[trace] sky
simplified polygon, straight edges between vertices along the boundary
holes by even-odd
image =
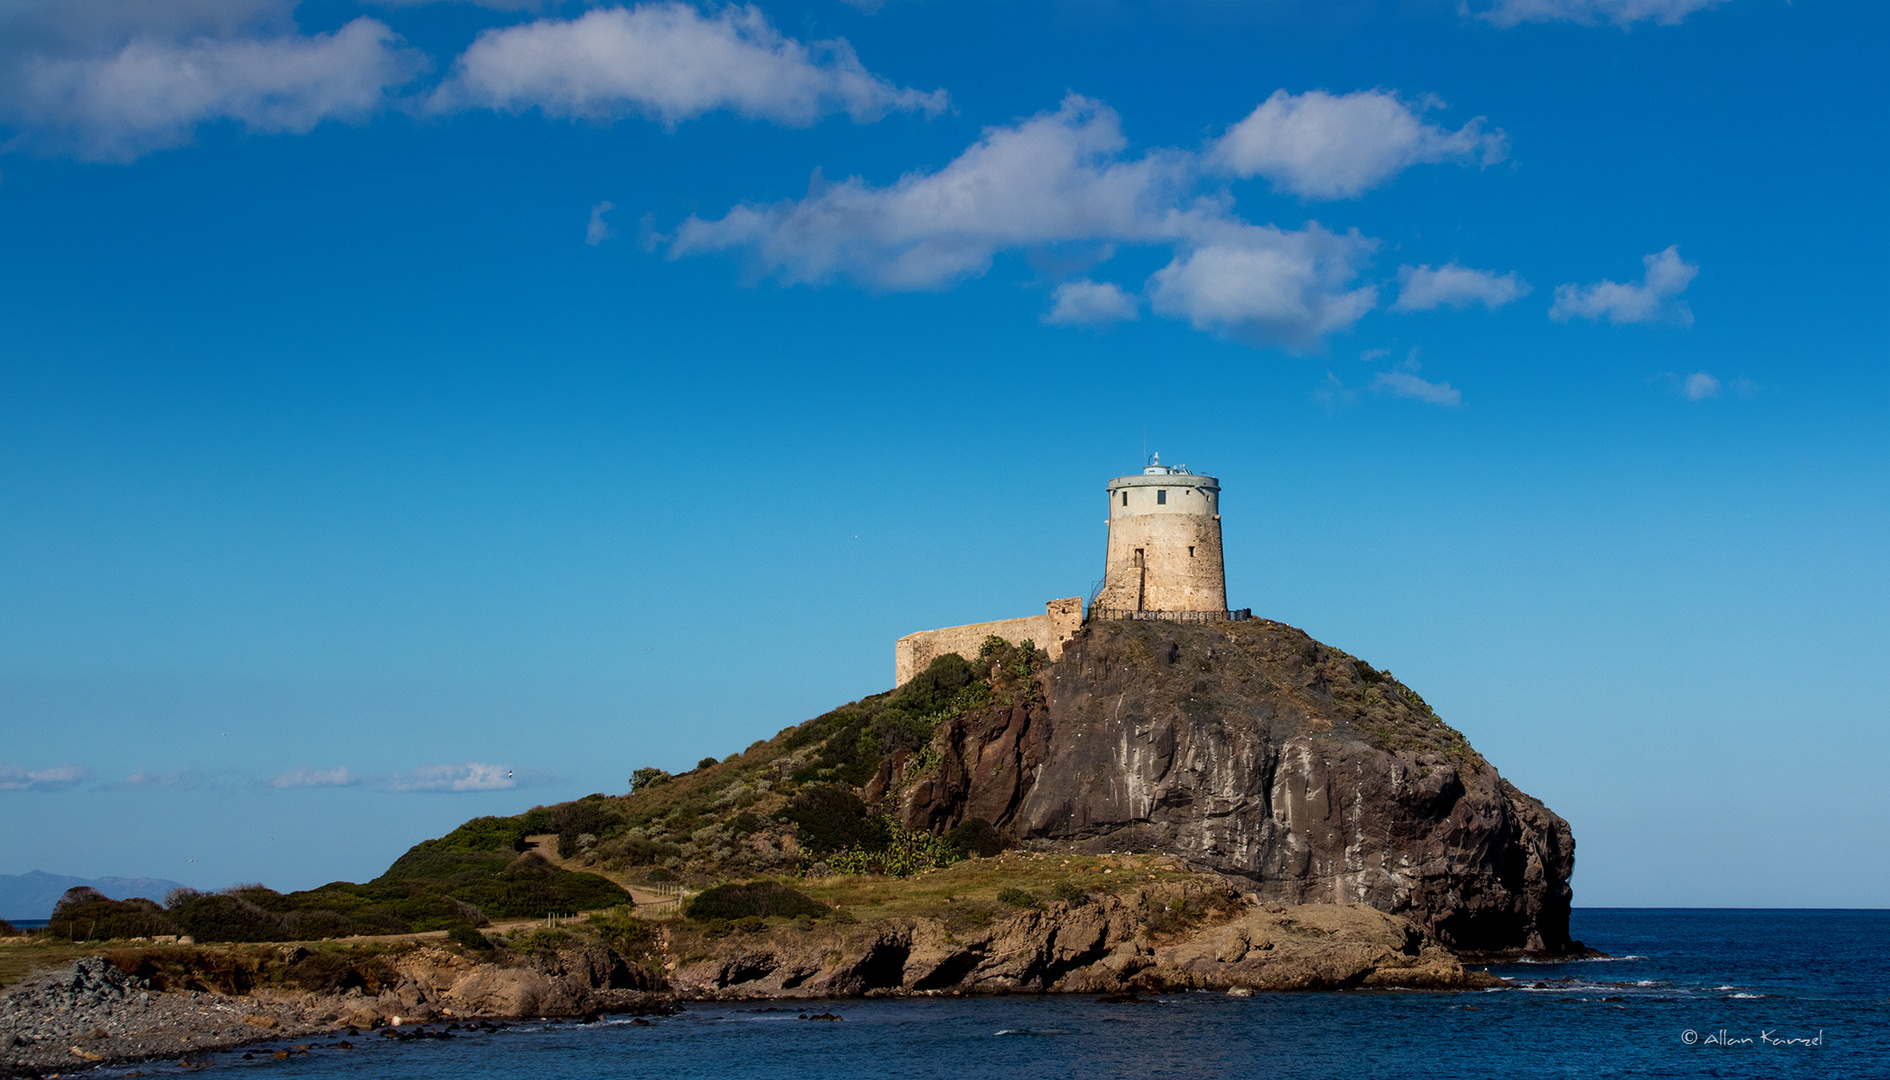
[[[1221,478],[1229,599],[1395,672],[1514,781],[1572,823],[1577,906],[1885,906],[1890,894],[1890,720],[1885,215],[1890,8],[1757,0],[1473,0],[1469,3],[670,3],[0,0],[0,819],[0,870],[298,887],[376,876],[398,853],[471,817],[625,788],[635,767],[687,768],[891,684],[893,640],[920,629],[1032,614],[1101,576],[1107,479],[1139,469],[1145,452]]]

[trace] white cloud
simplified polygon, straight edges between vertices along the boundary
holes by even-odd
[[[1264,176],[1278,189],[1314,199],[1351,198],[1383,183],[1411,165],[1452,161],[1488,165],[1504,159],[1508,143],[1502,131],[1483,132],[1484,117],[1476,117],[1454,131],[1423,121],[1424,111],[1442,104],[1431,99],[1413,105],[1386,91],[1361,91],[1336,96],[1318,89],[1296,96],[1279,89],[1210,148],[1207,157],[1211,166],[1240,177]]]
[[[1376,243],[1355,233],[1337,236],[1314,224],[1297,231],[1251,225],[1229,215],[1224,201],[1194,197],[1198,177],[1192,155],[1169,149],[1128,158],[1118,115],[1099,102],[1072,95],[1056,111],[985,131],[981,139],[937,172],[914,172],[883,188],[855,177],[833,185],[817,180],[805,199],[760,206],[744,204],[713,221],[692,217],[678,226],[670,245],[671,257],[720,250],[748,251],[758,272],[792,283],[818,283],[845,276],[879,289],[938,289],[987,271],[998,252],[1077,242],[1167,244],[1176,250],[1174,261],[1149,280],[1154,309],[1251,344],[1309,345],[1324,333],[1349,325],[1376,303],[1374,290],[1349,286]],[[1081,289],[1058,297],[1072,302],[1105,299],[1103,292]],[[1129,298],[1118,290],[1115,311]]]
[[[1139,304],[1136,298],[1113,283],[1084,280],[1062,283],[1053,293],[1054,307],[1042,318],[1045,323],[1064,325],[1073,324],[1096,324],[1135,319],[1139,318]]]
[[[69,152],[86,159],[119,161],[190,141],[199,124],[231,119],[256,132],[306,132],[325,119],[358,120],[383,107],[389,90],[408,81],[426,66],[422,55],[400,47],[393,31],[376,19],[358,18],[330,34],[302,35],[280,26],[282,5],[231,4],[218,19],[213,7],[186,3],[167,13],[165,4],[106,4],[22,9],[1,30],[29,30],[0,50],[0,121],[17,129],[22,144],[48,152]],[[99,26],[82,30],[64,21],[79,7],[103,16]]]
[[[1716,6],[1723,0],[1495,0],[1476,12],[1479,18],[1501,27],[1513,27],[1524,22],[1568,21],[1586,25],[1597,25],[1606,21],[1624,30],[1641,21],[1650,21],[1660,25],[1678,25],[1688,14]]]
[[[39,769],[23,769],[8,765],[0,765],[0,791],[57,790],[72,787],[91,776],[91,769],[71,764],[62,765]]]
[[[275,777],[271,782],[272,786],[281,789],[296,788],[352,786],[360,780],[349,768],[339,767],[327,770],[304,768],[295,769]]]
[[[1402,266],[1399,271],[1400,294],[1389,310],[1401,312],[1430,310],[1441,306],[1460,309],[1477,302],[1492,310],[1512,301],[1529,292],[1531,288],[1514,273],[1502,274],[1462,267],[1454,262],[1435,269],[1428,265]]]
[[[614,234],[603,216],[615,207],[612,202],[605,200],[592,207],[586,233],[586,245],[597,246]]]
[[[827,114],[845,113],[857,121],[873,120],[892,110],[938,112],[948,104],[945,93],[900,88],[864,68],[849,43],[837,39],[806,45],[782,35],[754,6],[728,7],[708,16],[683,3],[652,3],[629,8],[598,8],[570,20],[548,19],[483,32],[457,61],[454,74],[432,97],[435,109],[482,107],[519,112],[536,106],[547,115],[603,120],[641,114],[670,124],[722,108],[750,118],[804,126]]]
[[[871,286],[892,289],[935,289],[985,272],[998,250],[1049,243],[1104,239],[1159,241],[1178,234],[1177,205],[1190,181],[1187,157],[1170,151],[1124,161],[1125,142],[1116,113],[1100,103],[1072,95],[1053,113],[1041,114],[1011,126],[986,129],[981,139],[936,173],[911,172],[888,187],[874,187],[857,177],[827,185],[818,174],[806,199],[766,205],[742,204],[714,222],[691,217],[677,229],[669,251],[672,256],[744,248],[752,253],[758,269],[792,283],[817,283],[844,275]]]
[[[1282,344],[1295,348],[1309,347],[1325,334],[1348,327],[1376,305],[1375,287],[1349,288],[1359,268],[1377,243],[1354,232],[1339,236],[1311,223],[1300,231],[1285,231],[1272,226],[1243,226],[1228,229],[1222,237],[1184,252],[1150,278],[1151,305],[1159,313],[1185,318],[1195,327],[1253,345]]]
[[[398,791],[428,791],[453,792],[506,790],[517,786],[509,768],[470,761],[464,764],[437,765],[421,767],[388,779],[386,787]]]
[[[1687,376],[1682,382],[1681,391],[1688,400],[1697,401],[1718,396],[1721,391],[1722,385],[1719,379],[1708,372],[1700,371]]]
[[[1693,317],[1689,307],[1675,298],[1683,293],[1698,273],[1700,267],[1683,261],[1674,245],[1662,251],[1642,258],[1646,271],[1642,283],[1622,283],[1606,280],[1585,286],[1566,284],[1557,287],[1549,316],[1561,322],[1574,318],[1605,319],[1616,325],[1660,321],[1691,325]]]
[[[1411,371],[1401,370],[1377,373],[1370,385],[1373,390],[1441,406],[1454,407],[1461,404],[1461,393],[1446,382],[1434,383],[1424,379]]]

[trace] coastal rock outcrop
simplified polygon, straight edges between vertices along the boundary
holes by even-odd
[[[903,790],[900,811],[908,827],[938,831],[969,818],[984,818],[1027,843],[1080,852],[1128,851],[1173,853],[1198,867],[1242,878],[1263,901],[1364,905],[1416,921],[1449,948],[1468,953],[1566,953],[1574,844],[1567,822],[1508,782],[1414,692],[1386,673],[1282,623],[1251,620],[1206,625],[1094,621],[1036,676],[1036,692],[953,719],[939,737],[939,765]]]
[[[1360,905],[1269,905],[1206,879],[1095,896],[1079,903],[1054,902],[998,918],[977,929],[950,918],[918,917],[855,925],[821,923],[772,927],[739,940],[703,938],[698,927],[673,926],[667,950],[678,957],[668,979],[671,991],[683,998],[816,998],[914,994],[1121,993],[1187,990],[1318,990],[1364,987],[1464,989],[1502,984],[1485,973],[1467,970],[1427,932],[1409,920]]]

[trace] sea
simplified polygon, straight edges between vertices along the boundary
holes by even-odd
[[[1031,996],[770,1003],[703,1003],[641,1025],[626,1017],[593,1022],[514,1022],[494,1031],[405,1041],[364,1033],[346,1050],[325,1039],[283,1061],[271,1057],[272,1045],[193,1060],[188,1071],[316,1078],[574,1080],[605,1077],[878,1080],[905,1078],[1057,1080],[1235,1077],[1323,1080],[1516,1077],[1755,1078],[1890,1078],[1890,910],[1678,910],[1590,908],[1574,912],[1574,934],[1610,959],[1492,966],[1510,988],[1463,993],[1368,991],[1274,994],[1176,993],[1111,1004],[1091,996]],[[136,1066],[147,1077],[185,1071],[177,1062]],[[88,1073],[126,1075],[131,1067]]]

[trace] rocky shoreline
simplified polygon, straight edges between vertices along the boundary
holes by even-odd
[[[428,940],[369,954],[308,945],[120,948],[26,980],[0,995],[0,1076],[42,1076],[108,1064],[181,1060],[262,1043],[281,1044],[277,1057],[306,1052],[314,1038],[346,1040],[370,1032],[409,1038],[488,1030],[496,1020],[674,1012],[687,1002],[1031,993],[1116,995],[1184,991],[1252,992],[1356,989],[1474,990],[1508,985],[1485,972],[1469,970],[1419,924],[1363,905],[1266,903],[1209,877],[1032,907],[976,927],[950,914],[889,919],[758,920],[747,926],[703,924],[677,919],[652,924],[641,950],[574,932],[557,949],[471,951]]]

